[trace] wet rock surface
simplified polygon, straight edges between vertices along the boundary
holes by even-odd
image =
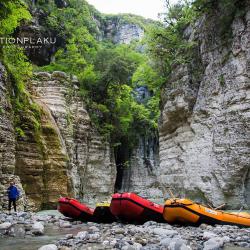
[[[142,249],[146,250],[161,249],[179,250],[200,249],[212,250],[213,249],[250,249],[250,228],[240,228],[236,226],[222,225],[212,226],[203,224],[199,227],[194,227],[174,225],[170,225],[166,223],[147,222],[142,225],[122,224],[117,222],[110,224],[99,224],[91,222],[70,221],[69,219],[59,215],[44,215],[22,212],[9,215],[4,213],[0,214],[0,225],[5,225],[0,227],[0,243],[1,249],[6,249],[4,243],[9,240],[15,241],[17,245],[12,245],[11,249],[16,250],[23,249],[18,242],[25,239],[26,249],[38,249],[45,250],[56,249],[60,250],[79,249],[119,249],[124,250],[129,249]],[[46,229],[52,226],[54,231],[58,231],[63,230],[64,225],[68,225],[67,231],[62,231],[55,239],[41,240],[40,244],[33,247],[28,244],[32,243],[32,239],[44,239],[46,234],[52,234]]]

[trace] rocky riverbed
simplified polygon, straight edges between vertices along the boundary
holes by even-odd
[[[166,224],[149,221],[142,225],[123,224],[119,223],[105,224],[99,224],[91,222],[85,223],[70,220],[56,213],[42,214],[21,212],[9,215],[0,212],[0,249],[7,250],[30,250],[34,249],[45,250],[60,250],[83,249],[114,249],[131,250],[136,249],[153,250],[161,249],[178,250],[201,249],[209,250],[226,249],[250,249],[250,228],[240,228],[236,226],[211,226],[203,224],[199,227],[183,227],[176,225],[173,226]]]

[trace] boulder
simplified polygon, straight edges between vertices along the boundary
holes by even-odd
[[[44,225],[40,222],[35,222],[32,226],[32,234],[37,235],[43,235],[44,233]]]
[[[5,223],[1,223],[0,226],[0,230],[7,230],[8,229],[13,225],[9,222],[3,222]]]
[[[211,232],[207,231],[206,230],[203,234],[203,238],[207,240],[211,238],[215,238],[217,235]]]
[[[49,245],[45,245],[39,248],[38,250],[58,250],[58,247],[54,244],[47,244]]]
[[[79,231],[75,237],[79,239],[83,240],[88,238],[88,232],[86,231],[81,231],[80,233]]]
[[[203,250],[218,250],[222,248],[224,244],[224,243],[223,239],[216,237],[217,238],[212,238],[207,241],[204,243],[204,247]]]

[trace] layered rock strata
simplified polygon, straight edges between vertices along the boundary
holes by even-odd
[[[1,174],[0,181],[0,205],[6,208],[7,202],[6,190],[10,181],[14,180],[17,184],[22,194],[22,198],[19,202],[23,209],[37,210],[56,207],[57,201],[60,196],[71,196],[93,206],[96,202],[109,199],[114,190],[114,186],[116,177],[116,171],[115,162],[112,150],[109,143],[101,137],[91,124],[90,118],[83,102],[78,95],[78,83],[77,79],[70,79],[64,72],[55,72],[52,74],[42,72],[36,74],[31,87],[32,98],[31,102],[40,109],[41,117],[39,128],[35,129],[32,125],[32,116],[29,114],[22,116],[24,135],[20,136],[16,136],[13,120],[13,109],[10,102],[10,95],[12,87],[10,83],[6,78],[7,74],[2,64],[0,70],[1,101],[0,132],[0,159],[1,163],[0,170]],[[21,184],[23,184],[24,191]]]
[[[179,65],[174,69],[170,80],[163,91],[162,96],[163,104],[160,125],[160,172],[159,181],[165,186],[171,186],[177,196],[187,196],[216,206],[225,203],[231,208],[250,207],[250,149],[249,145],[250,137],[250,74],[250,45],[249,41],[250,35],[250,13],[249,9],[245,16],[235,18],[230,28],[232,32],[231,38],[223,38],[218,30],[218,19],[216,15],[198,21],[194,29],[188,28],[185,34],[189,41],[196,41],[198,45],[197,52],[193,62],[187,65]]]
[[[18,201],[18,205],[22,210],[24,207],[26,198],[21,185],[19,177],[15,173],[15,138],[14,119],[12,107],[10,100],[11,94],[11,84],[7,77],[7,73],[4,67],[0,61],[0,210],[6,209],[8,204],[7,189],[9,185],[10,181],[14,181],[22,195],[22,198]]]
[[[84,104],[80,99],[78,95],[78,82],[76,78],[71,79],[62,72],[54,72],[53,74],[43,73],[38,73],[33,83],[33,88],[36,93],[36,100],[50,115],[50,120],[55,128],[65,155],[67,159],[67,174],[69,178],[72,192],[75,197],[87,203],[92,204],[98,201],[108,199],[113,192],[116,175],[116,170],[112,151],[108,142],[103,139],[97,132],[91,124],[90,118]]]

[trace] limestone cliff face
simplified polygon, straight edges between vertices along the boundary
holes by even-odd
[[[140,137],[137,145],[132,152],[128,166],[123,168],[122,179],[120,191],[125,192],[134,192],[143,197],[151,199],[153,201],[163,203],[163,196],[161,184],[158,182],[157,177],[159,174],[159,151],[158,138],[152,136],[150,137],[144,136],[146,137]]]
[[[74,197],[90,205],[94,205],[96,202],[109,199],[114,190],[114,186],[116,177],[116,170],[114,156],[109,143],[102,138],[97,132],[92,125],[84,104],[80,99],[78,95],[78,82],[75,78],[71,79],[63,72],[55,72],[52,74],[41,72],[36,74],[31,87],[30,92],[32,95],[32,102],[40,107],[41,111],[41,122],[39,130],[35,131],[31,127],[32,122],[28,116],[22,118],[27,125],[24,130],[25,136],[15,136],[15,131],[13,121],[13,110],[10,103],[11,83],[7,80],[5,68],[0,64],[1,111],[0,122],[0,184],[0,203],[1,207],[6,208],[7,202],[6,190],[10,181],[14,180],[21,191],[22,199],[18,202],[22,209],[37,210],[49,208],[56,208],[58,198],[61,196],[67,196]]]
[[[201,200],[216,206],[226,202],[230,208],[250,207],[250,171],[249,160],[250,152],[249,148],[250,134],[250,84],[249,74],[250,56],[250,10],[241,18],[235,18],[231,26],[232,30],[232,41],[222,39],[218,31],[218,18],[215,16],[209,20],[205,18],[199,21],[194,29],[188,28],[185,35],[190,40],[196,40],[198,44],[196,56],[193,62],[187,65],[176,66],[169,81],[162,93],[162,100],[163,104],[160,125],[160,172],[159,181],[166,186],[171,186],[177,195]],[[199,76],[195,77],[197,71]]]
[[[113,149],[108,142],[99,135],[92,124],[85,106],[78,94],[78,83],[76,78],[70,79],[64,72],[55,72],[51,74],[42,72],[35,74],[32,86],[29,90],[32,96],[31,101],[42,109],[41,125],[40,131],[34,131],[31,127],[32,121],[24,116],[24,121],[27,126],[24,130],[26,136],[16,138],[12,115],[13,111],[7,97],[6,82],[2,77],[1,82],[3,89],[1,100],[3,106],[1,110],[0,139],[1,164],[0,169],[2,173],[0,183],[1,205],[6,199],[5,190],[10,179],[14,178],[21,188],[21,182],[24,188],[23,194],[24,199],[22,203],[28,209],[34,210],[55,207],[58,197],[68,195],[92,205],[98,201],[107,200],[114,191],[117,172]],[[124,174],[123,191],[136,192],[147,197],[151,197],[158,193],[155,169],[158,165],[157,150],[148,147],[154,144],[146,142],[142,137],[138,143],[138,148],[134,149],[131,160],[131,171]],[[30,10],[33,18],[30,23],[24,24],[16,30],[16,36],[36,38],[41,37],[56,37],[56,44],[51,44],[34,49],[27,48],[26,53],[29,59],[38,66],[49,64],[58,48],[65,47],[65,40],[54,30],[48,29],[46,23],[47,13],[37,5],[36,1],[31,1]],[[135,40],[141,40],[144,35],[144,29],[138,24],[125,20],[123,16],[114,16],[101,21],[96,20],[96,24],[99,28],[101,40],[107,39],[116,44],[128,44]],[[67,1],[54,1],[59,9],[68,7]],[[13,91],[9,86],[9,92]],[[149,190],[145,193],[144,188]]]
[[[26,135],[22,138],[17,138],[16,145],[16,159],[15,172],[20,178],[24,188],[28,200],[26,205],[31,210],[54,208],[56,207],[59,196],[68,196],[70,193],[70,185],[67,173],[67,155],[64,149],[63,144],[60,140],[56,127],[51,118],[50,113],[43,107],[42,113],[41,130],[38,135],[28,129],[24,131]]]
[[[125,153],[126,145],[121,146],[121,149],[116,151],[117,165],[118,171],[117,178],[116,187],[118,191],[123,192],[134,192],[141,196],[152,200],[153,201],[163,203],[163,195],[162,190],[161,183],[158,182],[157,176],[159,176],[159,140],[157,131],[155,131],[155,134],[147,135],[137,135],[137,142],[133,149],[129,152]],[[135,97],[138,103],[146,103],[151,96],[151,94],[147,87],[140,86],[140,87],[134,89]],[[127,162],[124,165],[123,162]],[[120,169],[120,165],[122,166]]]
[[[54,56],[58,49],[66,47],[66,37],[58,30],[54,29],[54,27],[48,26],[48,13],[35,1],[32,2],[28,0],[26,1],[33,19],[29,23],[25,23],[20,26],[15,33],[15,36],[23,38],[28,37],[35,41],[39,38],[48,38],[49,43],[42,46],[26,46],[25,51],[29,59],[36,65],[41,66],[50,64],[50,62],[54,60]],[[106,40],[113,42],[115,44],[129,44],[135,40],[139,41],[143,38],[145,31],[143,27],[138,22],[126,19],[123,15],[105,16],[101,13],[96,17],[87,3],[85,3],[86,7],[90,9],[91,17],[94,21],[93,26],[95,31],[92,35],[99,41]],[[58,0],[45,2],[45,6],[53,5],[53,1],[59,10],[60,9],[69,7],[68,1]],[[154,21],[145,19],[145,23],[151,23]],[[132,19],[141,18],[132,15]]]
[[[62,72],[54,72],[53,74],[43,73],[36,74],[36,79],[33,83],[33,88],[36,94],[36,100],[50,116],[49,120],[53,125],[67,160],[63,163],[67,165],[67,174],[73,196],[87,203],[92,204],[98,201],[108,199],[113,192],[115,179],[116,175],[116,171],[113,154],[109,144],[97,133],[92,125],[84,104],[80,99],[78,95],[78,82],[75,78],[71,79]]]
[[[25,195],[22,188],[19,177],[15,173],[15,131],[13,121],[13,114],[12,107],[10,101],[11,91],[11,85],[7,78],[7,73],[4,67],[0,61],[0,210],[6,208],[7,208],[7,190],[10,181],[15,181],[18,188],[22,193],[22,197],[19,202],[19,206],[23,209],[24,207]]]
[[[42,9],[36,8],[32,5],[34,7],[30,7],[30,11],[32,15],[32,19],[29,24],[24,24],[17,29],[16,34],[17,37],[23,38],[27,37],[35,41],[39,38],[41,39],[45,38],[49,38],[50,43],[46,44],[43,44],[43,46],[26,46],[25,49],[26,54],[31,61],[36,65],[40,66],[49,64],[51,61],[58,48],[65,46],[65,39],[60,36],[57,31],[50,29],[46,26],[45,21],[47,17],[47,13]]]
[[[124,21],[122,17],[115,17],[117,18],[108,19],[100,28],[102,32],[101,39],[107,39],[112,41],[113,43],[118,44],[129,44],[133,41],[135,40],[139,40],[139,41],[143,38],[144,34],[144,29],[137,24],[128,22],[129,21]]]

